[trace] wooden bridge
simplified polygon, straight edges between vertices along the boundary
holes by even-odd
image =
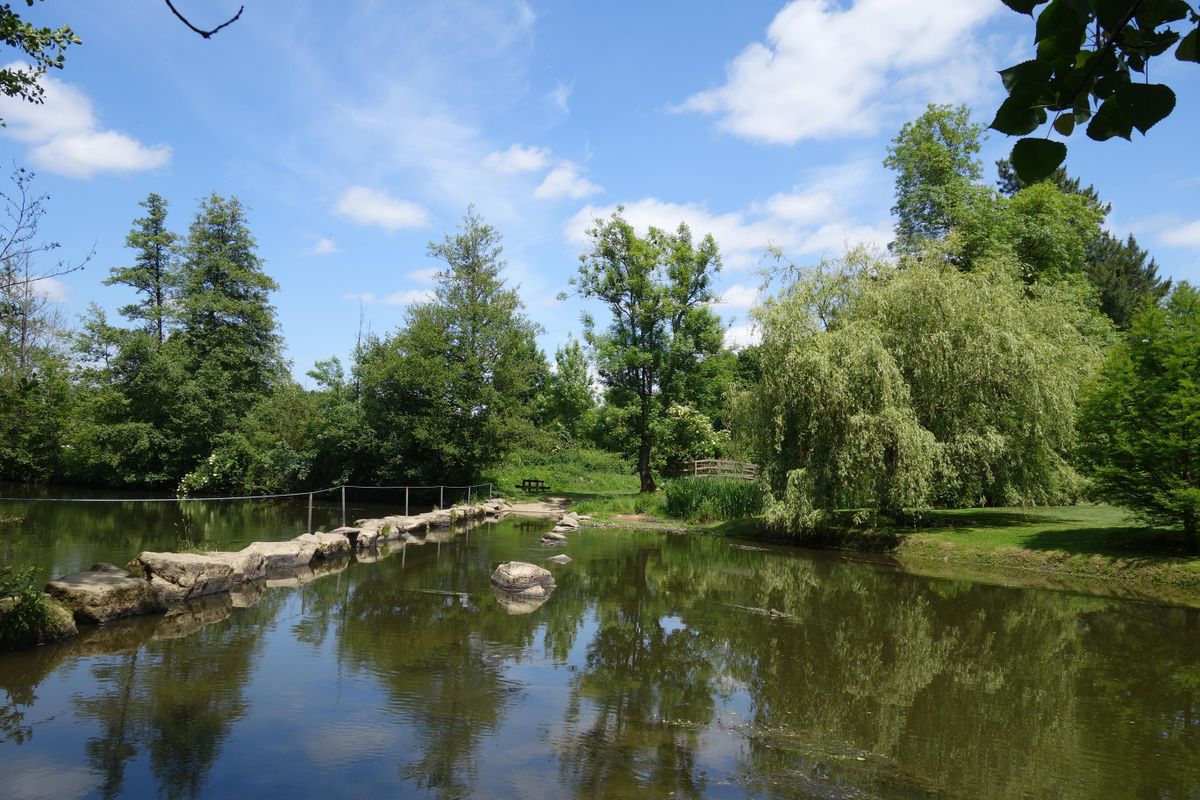
[[[713,477],[755,480],[759,479],[759,466],[753,463],[721,459],[699,459],[680,463],[675,466],[673,473],[675,477]]]

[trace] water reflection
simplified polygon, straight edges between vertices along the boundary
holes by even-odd
[[[333,564],[327,573],[189,607],[167,618],[123,622],[60,645],[0,658],[0,797],[27,797],[48,769],[73,780],[87,775],[85,793],[100,796],[217,797],[253,786],[267,794],[468,797],[974,797],[985,798],[1196,797],[1200,786],[1200,610],[911,576],[885,568],[775,551],[741,549],[725,540],[605,531],[576,533],[566,547],[574,562],[553,566],[558,584],[549,601],[525,614],[514,614],[494,597],[487,576],[500,560],[540,561],[554,552],[537,543],[544,526],[525,527],[509,522],[445,542],[382,551],[373,563]]]

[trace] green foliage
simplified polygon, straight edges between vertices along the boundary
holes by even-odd
[[[666,513],[670,516],[690,521],[716,521],[749,518],[763,513],[769,494],[765,485],[755,481],[698,477],[667,481],[664,487]]]
[[[1180,283],[1161,306],[1148,306],[1135,315],[1126,341],[1114,348],[1096,381],[1091,385],[1079,410],[1083,461],[1099,497],[1134,510],[1152,522],[1182,527],[1193,551],[1198,547],[1197,526],[1200,516],[1200,292],[1187,283]]]
[[[1068,138],[1077,126],[1087,123],[1086,136],[1099,142],[1115,137],[1129,139],[1134,128],[1143,134],[1173,111],[1176,97],[1168,85],[1146,83],[1149,62],[1178,44],[1174,55],[1181,61],[1200,61],[1196,44],[1200,29],[1200,14],[1183,0],[1160,0],[1133,2],[1073,2],[1061,0],[1003,0],[1013,10],[1032,16],[1036,8],[1046,3],[1035,19],[1035,57],[999,72],[1008,95],[997,110],[990,128],[1009,135],[1026,136],[1048,122],[1056,133]],[[1046,139],[1022,138],[1013,146],[1012,165],[1024,181],[1031,183],[1046,179],[1062,164],[1067,152],[1064,144]]]
[[[587,359],[579,342],[571,338],[566,346],[558,349],[555,356],[556,368],[547,378],[544,389],[539,398],[539,423],[561,432],[572,440],[579,440],[590,432],[594,426],[597,406],[592,377],[589,373]]]
[[[175,298],[181,277],[176,263],[176,234],[166,228],[167,202],[156,193],[150,193],[146,199],[138,204],[147,210],[147,216],[135,220],[135,226],[126,237],[126,247],[136,251],[134,266],[111,268],[109,277],[104,280],[105,285],[123,284],[133,288],[142,298],[137,302],[121,307],[121,314],[131,320],[144,322],[147,330],[155,335],[160,345],[165,341],[172,302]]]
[[[439,274],[435,300],[409,307],[405,326],[387,339],[369,339],[359,361],[364,416],[372,431],[380,458],[376,477],[382,480],[407,480],[468,482],[528,436],[537,393],[547,374],[545,359],[535,344],[538,327],[525,316],[519,296],[500,277],[506,263],[501,257],[500,234],[470,209],[455,234],[429,246],[429,254],[447,265]]]
[[[889,147],[883,165],[896,172],[895,187],[896,201],[891,213],[897,218],[896,240],[891,247],[900,252],[908,252],[919,247],[923,240],[943,238],[958,222],[979,191],[977,184],[983,174],[978,155],[983,127],[971,121],[967,106],[930,105],[919,118],[904,125]]]
[[[42,627],[47,617],[42,589],[37,580],[37,567],[16,568],[6,565],[0,565],[0,601],[10,599],[15,602],[9,603],[0,616],[0,647],[20,645],[32,639]]]
[[[32,68],[24,64],[8,66],[0,70],[0,93],[34,103],[42,103],[43,90],[37,81],[51,68],[62,69],[66,49],[71,45],[77,45],[82,43],[69,26],[63,25],[56,29],[35,26],[22,20],[7,2],[0,9],[0,42],[15,49],[33,61]],[[26,0],[28,6],[33,6],[33,0]]]
[[[1106,344],[1107,326],[1068,289],[1048,286],[1031,291],[1002,265],[965,274],[951,267],[945,250],[933,248],[920,258],[906,258],[896,267],[852,253],[844,265],[825,265],[801,277],[761,310],[763,362],[775,365],[739,400],[740,424],[783,507],[775,511],[803,530],[836,508],[894,515],[903,509],[936,504],[967,505],[1047,502],[1067,495],[1076,484],[1065,457],[1076,441],[1072,421],[1079,384],[1096,366]]]
[[[655,423],[655,438],[656,442],[654,468],[660,474],[668,473],[679,463],[695,459],[715,457],[723,453],[728,445],[728,432],[715,430],[709,417],[687,405],[673,404]]]
[[[719,249],[710,235],[695,246],[690,229],[682,223],[673,235],[652,227],[643,239],[623,217],[621,208],[608,220],[599,219],[589,232],[593,248],[583,256],[575,283],[583,297],[600,299],[613,316],[607,328],[599,329],[589,315],[584,318],[585,338],[594,351],[598,370],[607,390],[605,400],[631,435],[623,438],[621,450],[636,456],[642,491],[654,492],[653,459],[655,421],[675,402],[686,402],[698,382],[704,384],[708,360],[722,349],[721,320],[705,305],[714,298],[710,281],[720,266]]]
[[[512,451],[500,462],[483,472],[480,481],[492,483],[498,495],[521,497],[517,487],[522,479],[529,478],[541,479],[549,485],[549,494],[560,495],[625,493],[638,491],[638,481],[630,462],[619,454],[546,435]]]

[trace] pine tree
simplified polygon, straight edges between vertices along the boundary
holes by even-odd
[[[147,330],[155,334],[160,346],[165,341],[174,293],[179,283],[177,259],[177,235],[166,228],[167,201],[156,193],[150,193],[146,199],[138,204],[147,210],[146,216],[135,220],[134,227],[126,237],[126,246],[136,251],[134,266],[112,268],[104,285],[125,284],[144,297],[137,302],[123,306],[119,311],[129,319],[144,321]]]

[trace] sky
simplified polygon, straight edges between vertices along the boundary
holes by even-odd
[[[403,323],[406,305],[428,298],[439,263],[426,256],[427,243],[452,232],[470,205],[504,236],[507,281],[517,287],[548,355],[580,330],[583,310],[601,311],[570,293],[590,224],[622,205],[631,223],[672,229],[685,220],[697,238],[710,232],[720,244],[724,266],[716,282],[727,342],[735,346],[755,340],[746,312],[758,299],[766,246],[777,245],[794,264],[814,263],[862,242],[883,248],[891,238],[892,177],[880,164],[892,136],[929,103],[966,103],[986,125],[1003,95],[996,71],[1031,57],[1033,23],[994,0],[809,0],[729,3],[659,2],[553,3],[531,0],[331,3],[326,0],[246,1],[242,18],[207,41],[190,32],[157,0],[106,3],[54,0],[16,11],[39,25],[69,24],[83,41],[45,81],[46,103],[36,106],[0,97],[0,163],[35,171],[35,192],[48,195],[41,234],[62,245],[55,255],[76,260],[95,250],[85,269],[42,284],[42,290],[76,318],[94,301],[114,315],[133,295],[102,283],[110,268],[132,262],[124,241],[143,199],[153,191],[170,201],[169,227],[184,233],[200,200],[214,192],[242,200],[266,270],[281,286],[273,298],[294,375],[303,382],[316,359],[349,355],[360,329],[386,335]],[[1067,168],[1114,206],[1108,224],[1116,234],[1134,233],[1169,277],[1200,282],[1200,177],[1194,137],[1200,126],[1200,68],[1167,57],[1154,61],[1152,77],[1175,88],[1179,105],[1146,137],[1097,143],[1071,136]],[[237,12],[237,2],[176,0],[176,7],[201,28],[215,25]],[[1013,142],[993,132],[982,153],[988,179]]]

